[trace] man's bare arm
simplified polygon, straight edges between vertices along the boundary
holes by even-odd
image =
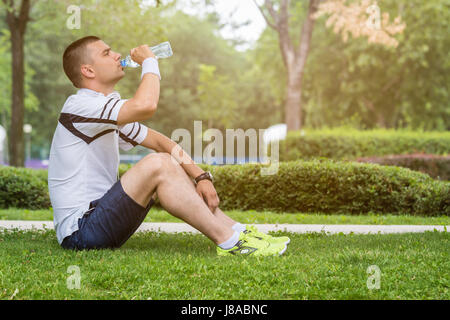
[[[134,96],[130,99],[126,101],[120,110],[118,115],[117,124],[120,125],[138,121],[146,120],[153,116],[156,111],[160,93],[160,77],[156,59],[154,53],[149,49],[148,45],[143,45],[131,50],[130,53],[133,60],[142,65],[142,77],[141,82]]]
[[[172,140],[160,133],[149,128],[147,135],[141,145],[159,152],[166,152],[172,155],[178,162],[189,176],[194,179],[204,172],[201,168],[197,166],[187,153]],[[199,182],[196,186],[196,193],[205,201],[212,213],[214,213],[219,204],[220,200],[212,182],[206,179]]]
[[[165,152],[171,154],[176,158],[188,175],[194,179],[204,172],[201,168],[197,166],[190,156],[172,140],[164,135],[152,129],[148,128],[148,132],[146,137],[140,145],[153,150],[157,152]]]

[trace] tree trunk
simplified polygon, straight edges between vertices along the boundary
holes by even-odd
[[[374,114],[377,120],[376,121],[376,122],[380,128],[387,128],[387,124],[384,115],[383,115],[381,110],[377,110],[375,107],[374,103],[366,98],[362,97],[362,101],[366,107],[368,109]]]
[[[16,11],[12,0],[8,1],[2,0],[12,10],[8,10],[6,18],[10,30],[11,38],[12,70],[12,96],[11,103],[12,115],[9,133],[9,153],[10,165],[15,166],[24,166],[24,146],[23,131],[24,109],[24,40],[27,23],[29,19],[30,4],[30,0],[22,0],[19,13],[16,17]]]
[[[288,131],[297,130],[301,129],[301,118],[302,106],[301,102],[302,90],[302,79],[309,51],[314,25],[313,15],[317,12],[320,0],[309,0],[308,14],[303,24],[298,47],[295,49],[289,34],[289,16],[290,0],[281,0],[278,13],[272,0],[265,0],[264,7],[268,12],[268,16],[265,12],[262,7],[259,7],[261,12],[267,23],[270,27],[277,31],[279,40],[280,49],[285,67],[287,71],[287,86],[285,108],[285,120]]]
[[[288,77],[288,82],[286,95],[285,110],[285,122],[287,126],[287,131],[295,130],[299,130],[301,127],[301,93],[301,77]]]
[[[10,141],[9,145],[10,151],[10,165],[24,167],[24,136],[23,131],[24,109],[24,42],[23,35],[16,31],[11,32],[12,53],[12,114],[10,132]]]
[[[304,22],[302,27],[299,46],[295,52],[295,57],[293,63],[288,68],[288,77],[287,96],[285,108],[286,122],[288,131],[297,130],[301,130],[302,98],[302,83],[304,71],[310,47],[314,23],[313,15],[317,11],[320,0],[310,0],[308,14]]]

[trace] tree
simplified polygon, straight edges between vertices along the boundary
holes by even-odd
[[[327,18],[317,21],[314,33],[314,44],[311,49],[305,73],[303,92],[305,125],[309,127],[338,126],[345,123],[361,128],[407,128],[415,130],[437,130],[441,131],[450,129],[450,110],[448,85],[450,81],[450,65],[448,61],[448,51],[450,47],[450,39],[447,34],[450,11],[446,9],[445,1],[439,0],[400,0],[393,2],[380,2],[381,16],[388,12],[392,18],[400,14],[407,27],[403,33],[397,36],[398,46],[387,47],[368,42],[365,37],[345,42],[341,40],[342,34],[334,34],[333,28],[325,28]]]
[[[11,104],[12,116],[11,121],[9,151],[10,161],[10,165],[17,166],[24,166],[24,151],[23,130],[24,108],[24,80],[25,76],[24,69],[24,40],[27,24],[30,19],[29,14],[31,6],[30,0],[22,0],[18,7],[13,0],[3,0],[3,3],[7,10],[6,15],[6,20],[10,31],[12,62],[12,98]]]
[[[199,64],[200,72],[197,90],[199,102],[197,109],[197,114],[199,119],[202,120],[206,119],[208,124],[207,128],[218,128],[223,129],[230,128],[236,117],[236,110],[238,106],[235,98],[236,92],[235,82],[226,76],[216,74],[216,66]]]
[[[368,37],[370,41],[377,42],[380,32],[375,28],[368,28],[361,24],[360,18],[361,12],[366,12],[367,8],[372,4],[372,1],[366,0],[356,3],[347,4],[345,0],[330,0],[325,2],[318,0],[309,0],[308,6],[300,33],[298,44],[294,42],[291,34],[292,29],[299,26],[290,26],[290,18],[296,7],[290,4],[298,5],[301,2],[288,0],[278,0],[276,4],[273,0],[264,0],[263,5],[259,5],[254,1],[260,10],[268,25],[277,32],[284,65],[287,71],[287,84],[285,108],[285,120],[288,130],[297,130],[301,128],[302,94],[302,82],[307,59],[309,53],[314,26],[316,18],[324,14],[330,14],[329,25],[335,25],[336,32],[342,32],[345,40],[349,31],[355,36],[363,35]],[[395,23],[400,25],[400,20],[396,18]]]
[[[276,10],[273,1],[269,0],[265,0],[264,6],[258,6],[268,25],[278,33],[279,45],[282,54],[283,62],[286,68],[287,74],[287,87],[285,107],[285,120],[288,130],[296,130],[301,128],[301,104],[302,80],[310,45],[314,24],[314,20],[313,16],[317,11],[320,0],[310,0],[307,14],[301,30],[299,45],[295,47],[290,36],[289,19],[290,0],[280,0],[278,13]]]
[[[212,125],[222,127],[230,125],[232,117],[228,118],[226,124],[222,121],[218,122],[221,108],[228,107],[220,101],[229,101],[234,104],[236,82],[240,73],[246,69],[241,66],[245,63],[243,54],[236,51],[228,42],[217,35],[218,24],[214,16],[208,16],[201,18],[189,15],[177,10],[170,15],[166,14],[163,23],[168,28],[165,35],[172,45],[174,55],[168,59],[163,59],[159,61],[162,74],[162,86],[158,109],[154,116],[149,120],[150,126],[170,137],[172,131],[178,128],[185,128],[193,131],[193,121],[200,119],[205,120],[203,128],[207,128],[206,122],[209,115],[216,114]],[[214,67],[213,75],[214,83],[207,83],[208,73]],[[222,91],[217,87],[219,83],[224,84],[226,88]],[[201,65],[209,66],[202,68]]]
[[[9,31],[6,29],[0,30],[0,123],[5,129],[10,127],[11,107],[12,75],[11,69],[10,38]],[[24,102],[25,110],[37,110],[38,108],[39,102],[37,98],[33,93],[31,89],[32,80],[35,73],[33,69],[25,62],[25,82],[24,84],[25,98]]]

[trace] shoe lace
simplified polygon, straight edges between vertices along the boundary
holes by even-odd
[[[250,233],[254,234],[254,237],[260,240],[263,240],[263,238],[259,236],[256,236],[257,232],[258,232],[256,228],[252,226],[248,226],[248,229],[247,229],[243,231],[244,234],[248,234]]]
[[[248,241],[241,239],[243,240],[239,240],[235,245],[236,246],[239,248]]]

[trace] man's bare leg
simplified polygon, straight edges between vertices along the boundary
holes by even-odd
[[[228,216],[227,216],[218,206],[214,212],[214,215],[225,225],[231,227],[233,227],[237,222]]]
[[[213,213],[225,226],[232,227],[236,224],[236,221],[235,221],[229,217],[218,207],[217,207],[215,211]],[[198,195],[196,192],[195,182],[191,179],[181,166],[177,166],[177,168],[179,172],[180,177],[184,178],[189,186],[189,190],[190,189]]]
[[[230,227],[234,226],[237,222],[232,219],[228,216],[218,207],[216,209],[213,213],[224,225]],[[195,184],[192,179],[190,179],[186,172],[184,170],[181,166],[176,166],[177,170],[179,171],[180,177],[182,177],[187,181],[185,182],[189,185],[189,189],[190,189],[198,195],[196,192],[196,189]]]
[[[217,216],[212,214],[205,202],[199,196],[196,192],[193,184],[181,166],[173,162],[170,155],[166,153],[158,153],[148,155],[123,175],[121,179],[121,183],[124,190],[130,197],[142,206],[145,207],[156,192],[160,201],[162,206],[171,214],[181,219],[201,232],[217,244],[222,243],[231,237],[235,231],[231,229],[230,221],[226,222],[221,214]]]

